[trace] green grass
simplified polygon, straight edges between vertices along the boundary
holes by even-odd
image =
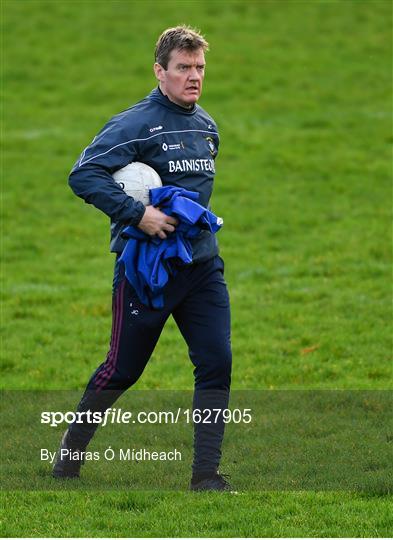
[[[385,537],[391,534],[391,504],[384,498],[369,499],[356,494],[284,493],[241,494],[236,496],[215,494],[197,495],[186,493],[117,493],[109,492],[93,494],[89,492],[71,492],[66,495],[58,493],[18,493],[5,494],[5,502],[8,507],[8,522],[4,530],[5,536],[40,536],[44,530],[47,536],[82,536],[95,537],[112,536],[135,537],[185,536],[232,537],[236,535],[243,537],[267,536],[272,537],[297,537],[301,534],[312,537],[334,536],[367,537],[372,535]]]
[[[6,389],[82,389],[91,373],[106,355],[110,326],[110,297],[113,259],[108,253],[109,230],[107,218],[75,197],[66,185],[69,170],[81,151],[109,117],[145,96],[155,84],[151,70],[153,45],[162,28],[183,22],[202,28],[211,45],[202,104],[218,122],[222,136],[212,208],[226,220],[219,239],[232,300],[234,369],[234,389],[386,389],[392,387],[391,354],[391,145],[392,141],[391,66],[392,54],[391,3],[384,0],[291,0],[171,2],[3,0],[3,142],[2,323],[3,341],[2,386]],[[239,496],[195,495],[183,492],[14,492],[3,493],[7,510],[2,523],[7,536],[388,536],[392,498],[364,493],[242,492]],[[192,367],[174,323],[170,321],[138,387],[142,389],[192,389]]]

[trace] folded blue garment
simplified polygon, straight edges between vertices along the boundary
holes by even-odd
[[[222,226],[223,221],[197,202],[199,193],[172,186],[167,186],[150,190],[151,203],[155,206],[159,206],[161,210],[168,215],[176,217],[179,221],[174,232],[164,239],[149,236],[136,227],[130,225],[122,231],[122,236],[127,238],[127,242],[119,260],[124,263],[126,277],[135,290],[141,302],[147,306],[159,309],[163,307],[164,301],[162,290],[168,281],[170,275],[175,275],[177,270],[175,262],[180,261],[185,264],[192,263],[192,248],[189,239],[193,238],[200,234],[201,230],[207,230],[215,234]]]

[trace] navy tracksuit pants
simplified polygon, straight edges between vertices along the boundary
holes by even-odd
[[[159,310],[151,309],[140,302],[134,290],[125,277],[122,264],[116,261],[113,291],[113,316],[110,348],[105,362],[93,373],[77,411],[95,410],[104,411],[128,388],[138,381],[152,353],[167,319],[172,315],[188,346],[190,358],[194,366],[195,387],[193,409],[227,409],[231,376],[230,315],[229,297],[223,274],[223,260],[217,256],[207,261],[179,267],[176,275],[171,277],[164,289],[164,308]],[[224,430],[224,421],[219,417],[216,424],[199,423],[194,425],[194,455],[193,472],[197,475],[216,471],[221,457],[221,446]],[[96,424],[75,424],[70,425],[70,438],[82,447],[86,447],[96,428]]]

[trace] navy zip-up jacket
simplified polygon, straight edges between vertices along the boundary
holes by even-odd
[[[137,225],[143,216],[145,209],[144,205],[126,194],[112,178],[112,173],[134,161],[143,162],[155,169],[161,178],[163,186],[170,185],[199,193],[199,203],[207,208],[212,193],[215,170],[214,161],[218,151],[219,137],[216,125],[212,118],[196,103],[191,109],[186,109],[173,103],[156,88],[144,99],[132,107],[113,117],[104,127],[83,152],[71,171],[69,183],[75,194],[84,199],[86,203],[92,204],[109,216],[111,220],[111,252],[122,253],[126,241],[120,235],[127,225]],[[202,230],[200,235],[192,240],[193,262],[206,260],[219,253],[214,233]]]

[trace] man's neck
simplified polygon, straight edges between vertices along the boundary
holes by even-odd
[[[167,98],[172,103],[186,110],[191,110],[194,106],[195,105],[194,103],[190,104],[184,104],[176,103],[175,101],[171,100],[169,96],[163,91],[160,85],[159,84],[158,88],[161,94]]]

